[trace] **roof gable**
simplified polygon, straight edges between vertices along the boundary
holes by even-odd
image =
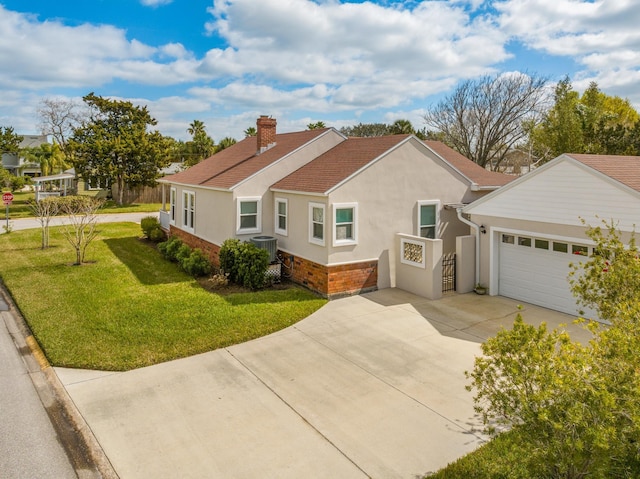
[[[470,214],[558,224],[580,226],[583,218],[588,224],[597,224],[602,220],[611,220],[618,221],[621,229],[630,230],[637,220],[637,212],[640,205],[640,192],[604,173],[571,155],[562,155],[543,166],[465,207],[462,212]],[[609,169],[618,170],[621,166],[609,165]],[[609,157],[609,161],[616,161],[617,157]],[[603,162],[602,158],[593,161]]]
[[[249,137],[219,152],[184,171],[165,177],[161,181],[170,183],[224,189],[230,189],[297,150],[306,144],[325,134],[331,129],[318,129],[292,133],[276,134],[276,145],[261,153],[257,154],[257,137]]]
[[[344,141],[271,186],[273,189],[311,193],[325,194],[371,163],[378,158],[408,139],[411,135],[394,135],[390,136],[370,137],[351,137]]]
[[[580,162],[585,165],[634,190],[640,193],[640,156],[597,155],[587,154],[566,154],[562,156],[568,157]]]
[[[462,176],[469,184],[477,186],[481,189],[493,189],[512,181],[513,177],[488,171],[468,159],[439,141],[429,141],[421,142],[415,137],[411,135],[390,135],[377,137],[351,137],[311,162],[274,184],[272,188],[277,190],[294,191],[309,193],[324,194],[328,193],[369,165],[387,154],[395,148],[400,147],[404,142],[413,141],[419,142],[446,165]]]

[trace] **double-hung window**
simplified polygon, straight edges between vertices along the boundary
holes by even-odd
[[[188,191],[183,191],[183,227],[193,231],[195,227],[195,193]]]
[[[175,188],[171,188],[170,191],[170,220],[171,224],[175,224],[176,218],[176,208],[177,196],[177,192]]]
[[[275,233],[286,236],[288,233],[288,200],[281,198],[276,198],[275,203]]]
[[[258,197],[251,197],[249,198],[238,198],[237,203],[237,233],[242,234],[257,233],[261,232],[261,199]]]
[[[435,239],[437,238],[437,234],[439,218],[439,201],[418,201],[418,216],[417,220],[418,230],[417,235],[424,238]]]
[[[357,242],[357,204],[353,203],[347,204],[334,204],[334,234],[333,245],[336,246],[354,244]]]
[[[324,232],[325,230],[325,205],[318,203],[309,203],[309,242],[324,246],[325,242]]]

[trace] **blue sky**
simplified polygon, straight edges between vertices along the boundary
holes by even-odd
[[[227,136],[241,138],[243,129],[254,125],[258,116],[265,113],[278,119],[278,131],[293,131],[319,120],[337,128],[362,122],[391,122],[404,117],[421,129],[424,111],[453,90],[460,81],[484,75],[519,71],[546,75],[552,84],[568,74],[579,92],[594,80],[608,94],[629,98],[636,108],[640,108],[640,14],[635,0],[463,0],[441,1],[231,0],[0,0],[0,126],[12,126],[20,133],[38,133],[36,108],[43,98],[80,99],[89,92],[148,106],[162,133],[186,140],[188,123],[196,119],[203,121],[215,141]]]

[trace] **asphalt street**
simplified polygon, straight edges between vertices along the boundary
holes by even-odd
[[[78,477],[60,441],[47,412],[47,405],[43,404],[35,384],[45,381],[38,365],[29,365],[25,358],[25,347],[14,343],[14,338],[19,341],[22,337],[5,302],[0,299],[1,317],[0,328],[0,476],[4,479],[74,479]]]

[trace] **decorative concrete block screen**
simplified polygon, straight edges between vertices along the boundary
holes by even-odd
[[[426,264],[425,249],[425,243],[405,238],[401,238],[401,262],[416,267],[425,268]]]
[[[439,239],[430,239],[404,234],[396,234],[396,247],[396,266],[395,270],[396,280],[396,287],[430,299],[436,299],[442,297],[442,269],[443,241]]]

